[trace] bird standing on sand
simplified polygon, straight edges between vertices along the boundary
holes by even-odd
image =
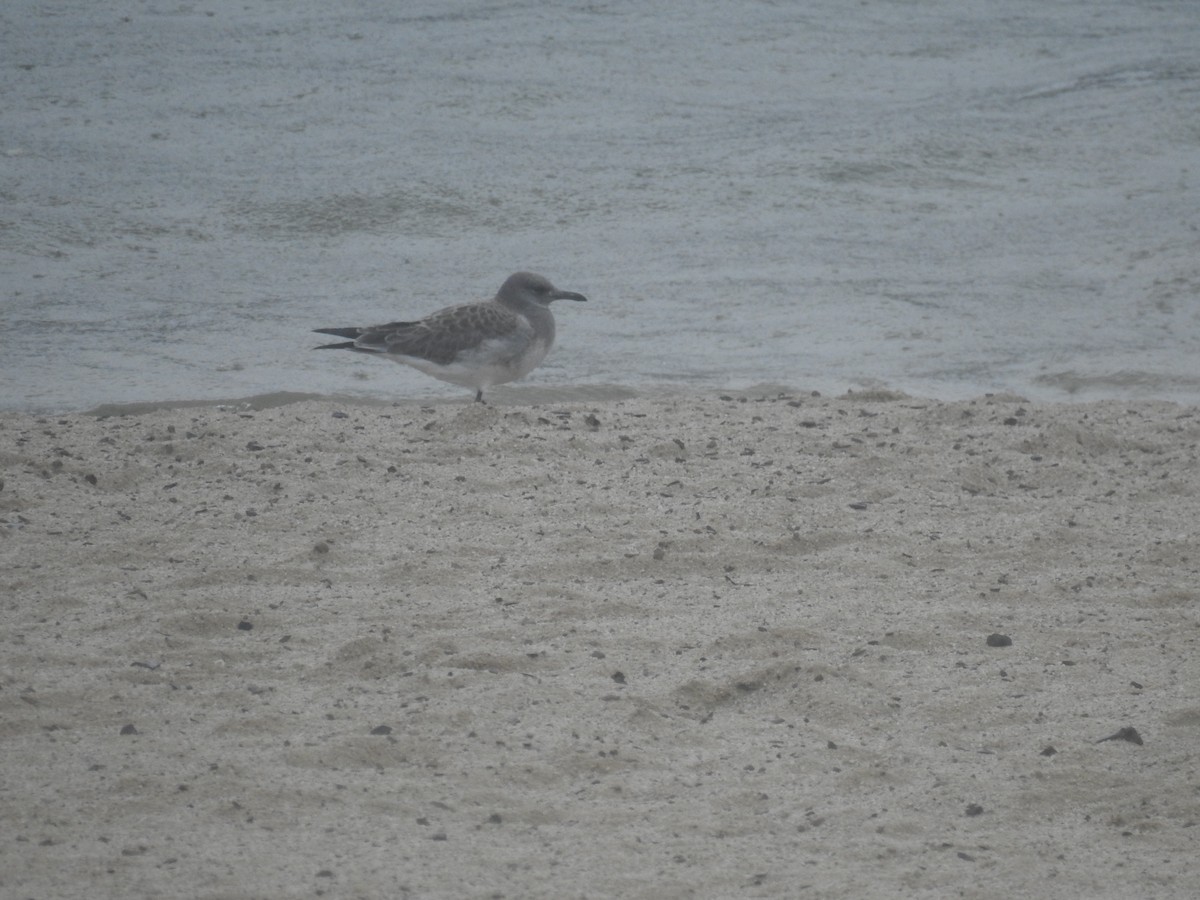
[[[417,321],[392,323],[367,327],[321,328],[315,332],[351,339],[342,343],[325,344],[314,349],[343,349],[375,354],[411,366],[438,379],[476,389],[476,402],[483,402],[483,389],[519,379],[537,367],[549,352],[555,336],[555,322],[549,306],[552,301],[564,299],[586,301],[582,294],[556,289],[544,276],[522,271],[509,276],[492,300],[448,307]]]

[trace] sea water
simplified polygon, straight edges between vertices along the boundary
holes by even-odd
[[[392,399],[470,396],[399,365],[344,354],[311,353],[313,328],[413,319],[447,304],[488,298],[512,270],[533,269],[591,302],[557,305],[558,344],[527,385],[571,390],[719,390],[771,385],[802,391],[886,388],[946,400],[1005,390],[1038,399],[1151,396],[1200,403],[1200,5],[1119,0],[891,0],[682,4],[658,0],[570,3],[363,0],[359,2],[7,2],[0,12],[0,408],[72,411],[109,403],[217,399],[288,390]]]

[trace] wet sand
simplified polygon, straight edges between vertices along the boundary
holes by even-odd
[[[139,415],[0,415],[2,610],[0,893],[7,897],[896,897],[1191,897],[1199,894],[1200,628],[1200,411],[1163,402],[1042,405],[1000,395],[951,404],[879,392],[830,398],[788,393],[492,405],[372,406],[329,400],[156,409]]]

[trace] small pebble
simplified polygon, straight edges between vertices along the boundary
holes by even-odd
[[[1142,738],[1135,728],[1130,726],[1126,726],[1109,736],[1099,739],[1096,743],[1113,740],[1123,740],[1140,746],[1144,743]]]

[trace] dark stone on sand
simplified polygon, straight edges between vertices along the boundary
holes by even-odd
[[[1145,743],[1136,729],[1130,726],[1127,726],[1120,729],[1112,735],[1099,739],[1096,743],[1114,740],[1123,740],[1140,746]]]

